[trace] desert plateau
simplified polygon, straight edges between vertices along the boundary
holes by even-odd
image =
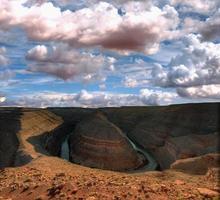
[[[219,138],[218,103],[205,103],[154,107],[130,107],[93,109],[73,108],[49,108],[45,109],[25,108],[0,108],[0,199],[30,200],[57,199],[175,199],[219,199]]]

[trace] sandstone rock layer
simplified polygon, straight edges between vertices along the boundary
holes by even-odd
[[[202,175],[206,174],[209,170],[209,169],[218,168],[220,164],[220,155],[216,153],[208,154],[201,156],[190,158],[185,159],[181,159],[176,161],[171,165],[171,169],[179,170],[191,174],[197,174]]]
[[[78,124],[74,132],[70,137],[69,144],[70,142],[70,159],[72,162],[81,164],[86,166],[104,169],[121,171],[124,170],[134,169],[138,167],[142,164],[142,160],[119,128],[107,120],[102,114],[96,114],[89,117]]]

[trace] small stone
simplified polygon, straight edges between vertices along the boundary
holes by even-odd
[[[59,197],[60,196],[61,197],[65,197],[65,194],[64,193],[60,193]]]
[[[35,189],[39,187],[39,185],[38,184],[34,184],[33,188]]]
[[[88,186],[86,187],[91,187],[92,185],[91,181],[90,183],[89,181],[86,185]]]
[[[33,181],[29,178],[24,181],[25,182],[31,182]]]
[[[61,176],[65,176],[65,173],[61,172],[61,173],[56,174],[56,176],[61,177]]]
[[[39,197],[35,198],[35,200],[43,200],[43,197],[41,196],[37,196]]]
[[[24,187],[22,191],[23,192],[27,191],[30,187],[28,186],[30,185],[24,185]]]
[[[60,184],[55,188],[58,190],[62,190],[64,188],[64,184]]]
[[[177,185],[184,185],[186,183],[180,180],[175,180],[174,184],[175,183]]]
[[[71,193],[74,194],[76,194],[78,190],[77,188],[73,188]]]
[[[197,189],[201,195],[205,196],[206,197],[215,197],[219,195],[219,193],[215,191],[211,190],[207,188],[197,188]]]
[[[148,199],[149,197],[149,195],[147,194],[145,194],[145,198]]]
[[[93,196],[89,196],[91,197],[86,198],[86,200],[96,200],[97,198]]]
[[[170,191],[169,190],[167,186],[163,184],[161,184],[161,191],[166,192]]]
[[[119,196],[115,195],[114,198],[114,200],[119,200],[121,198]]]

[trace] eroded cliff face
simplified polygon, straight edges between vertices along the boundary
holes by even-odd
[[[118,126],[135,142],[151,153],[160,165],[161,169],[168,169],[172,163],[179,159],[198,156],[213,152],[217,152],[219,132],[218,128],[219,124],[219,103],[207,103],[205,104],[194,104],[178,105],[159,107],[146,107],[141,109],[140,107],[132,108],[119,108],[121,109],[112,108],[104,110],[110,121],[114,122]]]
[[[0,168],[12,166],[19,166],[27,163],[43,154],[49,155],[47,151],[43,148],[42,143],[42,135],[51,131],[63,123],[62,119],[54,114],[46,110],[40,109],[34,109],[12,108],[1,108],[0,111]]]
[[[20,118],[21,126],[21,130],[17,133],[20,145],[16,155],[15,165],[17,166],[25,164],[38,157],[43,153],[44,154],[49,155],[47,151],[43,148],[42,141],[42,135],[43,135],[50,132],[55,129],[63,123],[63,122],[62,118],[44,109],[22,109],[22,117]]]
[[[19,109],[0,108],[0,169],[6,167],[13,166],[16,154],[19,144],[19,142],[16,134],[20,129],[20,122],[19,118],[21,117],[20,109]]]
[[[61,148],[62,144],[73,131],[75,128],[75,124],[64,122],[63,123],[54,129],[44,134],[42,138],[42,146],[51,154],[49,155],[57,156],[59,157],[61,153]]]
[[[141,156],[137,153],[130,143],[119,128],[107,120],[105,116],[100,113],[95,113],[78,123],[74,131],[71,135],[69,139],[70,147],[70,160],[75,163],[78,163],[82,165],[96,168],[114,170],[118,171],[131,170],[135,169],[142,165],[143,161]]]

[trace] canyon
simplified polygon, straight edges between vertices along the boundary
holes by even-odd
[[[46,186],[50,188],[52,183],[61,181],[66,189],[75,181],[81,182],[78,186],[80,192],[68,197],[67,190],[60,198],[60,192],[52,197],[59,199],[65,199],[90,198],[87,194],[82,193],[85,188],[94,192],[99,191],[99,194],[95,194],[93,199],[116,199],[109,196],[112,191],[120,199],[139,199],[155,199],[155,191],[143,192],[138,191],[138,187],[146,186],[144,182],[150,187],[157,183],[159,188],[157,199],[167,199],[175,199],[175,191],[184,195],[184,191],[179,191],[180,187],[190,188],[192,199],[212,198],[219,195],[217,180],[219,169],[219,103],[201,103],[199,104],[192,104],[150,107],[90,108],[0,108],[0,197],[4,198],[9,197],[13,199],[30,199],[37,198],[34,191],[28,196],[26,192],[22,193],[21,189],[25,184],[25,171],[28,176],[40,185],[39,180],[34,178],[36,170],[44,177]],[[120,191],[113,191],[116,186],[107,186],[103,191],[106,196],[101,198],[102,191],[97,190],[100,185],[109,183],[109,178],[120,185],[122,180],[126,179],[127,185],[121,185]],[[122,197],[128,185],[135,196]],[[49,199],[48,192],[42,188],[37,192],[42,194],[41,199]],[[172,181],[183,182],[185,184],[174,184],[174,192],[168,192]],[[15,178],[20,182],[11,193],[9,192]],[[92,186],[86,186],[85,176],[92,182]],[[202,193],[199,188],[204,188],[213,194]],[[73,174],[76,180],[71,182],[71,174]],[[161,189],[161,184],[165,187],[166,192]],[[202,184],[203,179],[208,181]],[[62,176],[56,175],[62,172]],[[17,175],[12,178],[12,174]],[[111,188],[109,192],[107,188]]]

